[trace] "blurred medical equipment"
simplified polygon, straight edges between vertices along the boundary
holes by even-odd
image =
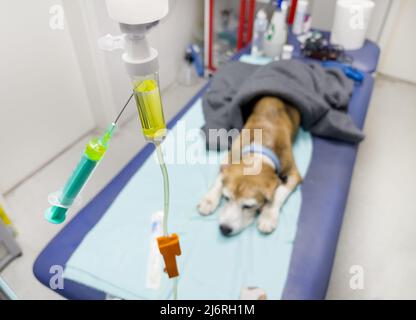
[[[265,36],[264,51],[266,56],[273,59],[274,58],[279,59],[282,52],[283,47],[287,41],[287,27],[286,23],[287,9],[287,1],[276,0],[276,7],[269,25],[267,32]]]
[[[356,50],[361,48],[364,44],[372,13],[375,6],[374,2],[367,0],[338,0],[336,4],[335,16],[330,39],[331,43],[343,46],[345,50]]]
[[[220,11],[220,23],[216,26],[215,31],[215,40],[213,44],[213,58],[214,64],[218,66],[223,64],[227,62],[234,52],[237,42],[237,31],[238,21],[237,17],[233,8],[227,8]]]
[[[178,82],[182,85],[186,86],[190,86],[194,84],[196,82],[198,75],[197,76],[197,71],[195,65],[195,60],[193,52],[190,45],[186,50],[180,71],[179,70]]]
[[[253,39],[252,44],[251,55],[256,56],[262,56],[264,53],[264,43],[265,33],[267,29],[268,23],[266,12],[264,10],[260,9],[256,14],[256,18],[254,22]]]
[[[290,2],[290,6],[287,21],[288,25],[291,26],[293,25],[295,17],[297,6],[297,4],[298,0],[291,0]]]
[[[9,211],[3,198],[0,193],[0,271],[9,263],[15,258],[21,255],[21,249],[14,237],[17,233],[7,213]]]
[[[196,44],[191,44],[189,47],[191,51],[194,62],[195,68],[197,73],[199,77],[203,77],[204,75],[204,68],[203,61],[201,53],[201,48]]]
[[[299,39],[304,41],[301,46],[301,50],[302,54],[306,57],[315,59],[323,61],[330,60],[343,62],[348,63],[352,62],[352,59],[348,56],[346,54],[343,47],[338,45],[334,45],[330,44],[329,40],[323,37],[322,33],[316,31],[306,35],[303,39]]]
[[[304,24],[307,10],[308,6],[308,1],[306,0],[300,0],[299,2],[298,0],[294,21],[294,25],[293,23],[292,30],[293,34],[297,35],[303,33],[304,31]]]
[[[4,223],[2,224],[7,228],[9,233],[14,236],[18,235],[17,234],[17,231],[14,226],[11,220],[7,214],[6,211],[3,206],[4,200],[3,201],[1,194],[0,196],[0,223]]]
[[[255,14],[256,0],[243,0],[239,1],[239,5],[232,5],[233,2],[217,0],[204,0],[205,4],[204,15],[204,65],[208,74],[216,70],[218,66],[227,62],[235,53],[249,44],[252,39]]]
[[[294,48],[294,46],[289,44],[285,45],[284,44],[282,52],[281,57],[282,60],[288,60],[292,59]]]

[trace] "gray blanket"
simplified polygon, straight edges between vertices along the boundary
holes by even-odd
[[[220,141],[216,138],[209,138],[209,129],[241,130],[256,101],[263,96],[268,95],[275,96],[289,103],[298,109],[301,114],[303,128],[318,136],[340,140],[353,143],[358,143],[364,139],[363,133],[356,127],[351,118],[346,112],[354,84],[339,69],[325,69],[317,64],[308,64],[295,60],[284,60],[270,63],[264,66],[259,66],[238,62],[231,62],[221,68],[216,74],[209,89],[203,99],[203,109],[206,125],[202,128],[207,138],[207,146],[212,149],[221,149],[229,147],[229,142]]]

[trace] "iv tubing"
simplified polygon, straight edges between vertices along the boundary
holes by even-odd
[[[163,178],[164,196],[164,200],[163,231],[163,236],[169,236],[168,230],[168,226],[169,204],[169,197],[170,199],[169,190],[169,179],[168,174],[161,147],[161,143],[158,141],[154,141],[155,146],[158,160],[161,170]],[[178,299],[178,277],[173,279],[173,299],[176,300]]]
[[[17,296],[15,294],[8,285],[4,282],[2,278],[0,276],[0,293],[4,295],[6,298],[7,299],[14,300],[18,300]]]
[[[164,194],[164,202],[163,229],[163,234],[164,236],[168,236],[168,226],[169,204],[169,179],[167,169],[164,160],[160,142],[156,141],[155,142],[156,150],[159,164],[160,166],[163,178]]]

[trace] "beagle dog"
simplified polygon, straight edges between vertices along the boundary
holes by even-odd
[[[225,163],[221,166],[221,170],[212,187],[199,203],[198,208],[199,213],[204,216],[213,213],[219,205],[222,197],[226,202],[219,215],[220,230],[223,235],[228,236],[235,235],[251,224],[259,212],[257,227],[260,232],[268,234],[274,231],[277,225],[280,210],[288,197],[302,181],[301,177],[293,157],[292,146],[300,125],[300,115],[296,108],[275,97],[265,96],[255,103],[253,110],[240,134],[234,141]]]

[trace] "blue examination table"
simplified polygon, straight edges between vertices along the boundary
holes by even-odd
[[[324,299],[332,268],[339,234],[341,227],[357,152],[358,146],[331,140],[313,137],[313,148],[312,159],[302,186],[302,201],[289,269],[282,295],[282,299]],[[82,209],[46,247],[40,254],[34,264],[33,271],[38,280],[48,287],[52,275],[50,271],[52,265],[64,266],[87,234],[98,222],[135,173],[140,169],[145,161],[152,154],[154,146],[148,143],[95,198]],[[349,107],[349,112],[359,128],[363,127],[373,88],[374,81],[371,72],[375,71],[379,55],[378,49],[373,43],[368,43],[362,50],[354,52],[355,64],[365,75],[362,83],[356,85]],[[55,290],[68,299],[105,299],[105,293],[65,278],[64,289]],[[191,100],[168,124],[171,129],[206,91],[210,84],[206,84]]]

